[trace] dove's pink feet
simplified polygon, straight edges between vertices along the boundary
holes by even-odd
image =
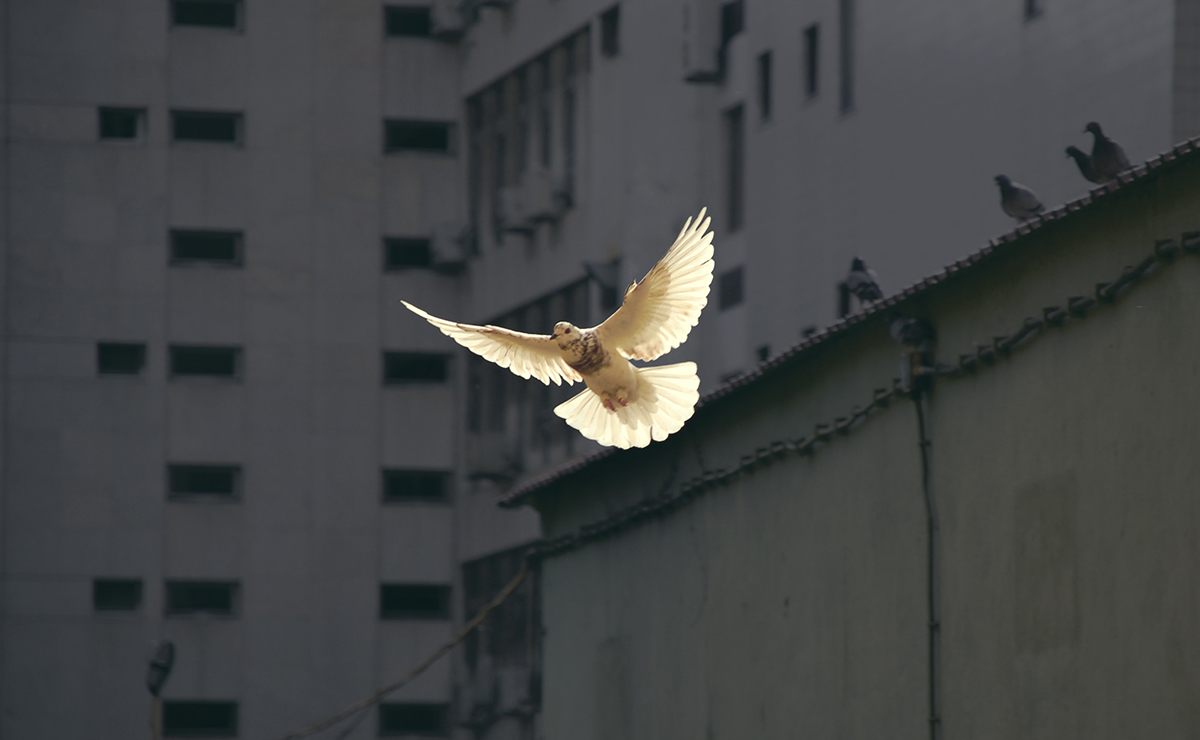
[[[610,398],[602,398],[602,404],[610,411],[615,411],[615,406]]]
[[[618,397],[617,402],[623,407],[627,407],[628,405],[628,401],[624,399]]]

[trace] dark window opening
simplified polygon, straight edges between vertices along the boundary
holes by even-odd
[[[196,581],[167,581],[166,586],[166,606],[165,610],[168,615],[179,615],[203,613],[229,616],[234,614],[238,587],[237,583],[231,582]]]
[[[726,146],[726,194],[728,231],[734,232],[742,228],[744,217],[744,140],[743,109],[741,105],[725,112]]]
[[[235,737],[238,731],[238,703],[230,701],[176,701],[168,700],[163,702],[162,713],[162,729],[165,737]]]
[[[451,153],[452,124],[445,122],[411,121],[390,120],[385,122],[385,152],[409,151]]]
[[[1027,21],[1038,17],[1043,13],[1043,0],[1023,0],[1024,8],[1024,16]]]
[[[772,56],[770,50],[758,55],[758,96],[760,119],[765,120],[770,118],[772,107]]]
[[[450,619],[450,607],[451,587],[446,585],[411,585],[383,584],[380,588],[380,618],[385,620],[396,619],[416,619],[439,620]]]
[[[528,76],[526,68],[522,68],[514,74],[516,93],[515,124],[515,140],[516,175],[519,181],[527,168],[530,131],[530,117],[528,96]]]
[[[445,382],[448,378],[449,355],[434,353],[405,352],[385,352],[384,357],[384,383],[425,382]]]
[[[744,5],[742,0],[736,0],[732,2],[726,3],[721,6],[721,43],[723,49],[734,36],[744,31]]]
[[[767,362],[770,358],[770,345],[768,344],[759,347],[756,351],[756,355],[759,362]]]
[[[441,704],[392,703],[380,703],[378,736],[386,736],[416,735],[428,737],[448,737],[450,733],[450,718],[449,705]]]
[[[193,26],[236,29],[238,25],[239,0],[172,0],[172,21],[175,26]]]
[[[394,37],[430,37],[432,30],[431,10],[429,6],[386,6],[384,10],[386,35]]]
[[[242,114],[233,112],[184,111],[172,111],[172,140],[180,142],[241,143]]]
[[[432,247],[430,238],[384,238],[385,258],[385,269],[398,269],[414,267],[430,267],[432,263]]]
[[[196,496],[226,498],[234,498],[238,497],[241,472],[240,466],[230,465],[173,464],[168,466],[168,491],[171,498]]]
[[[807,97],[813,97],[817,95],[819,88],[819,26],[815,24],[804,30],[804,71],[805,93]]]
[[[109,108],[101,107],[99,111],[99,135],[101,139],[132,140],[139,138],[141,125],[144,114],[143,109],[129,108]]]
[[[552,163],[553,140],[552,123],[552,97],[553,80],[549,56],[544,56],[538,64],[540,70],[541,92],[539,99],[538,126],[539,130],[540,160],[543,167],[550,168]]]
[[[170,349],[170,371],[172,376],[237,377],[240,355],[240,349],[232,347],[216,347],[174,346]]]
[[[383,470],[383,501],[388,503],[399,502],[443,502],[449,500],[450,473],[439,471],[403,470]]]
[[[140,606],[142,594],[142,581],[138,579],[93,579],[93,606],[96,611],[134,611]]]
[[[728,271],[721,275],[719,279],[719,309],[724,310],[742,304],[744,295],[743,286],[743,268],[739,266]]]
[[[243,236],[241,232],[233,231],[198,230],[171,230],[170,235],[170,262],[175,263],[202,262],[237,266],[242,264],[242,252]]]
[[[619,53],[620,6],[618,5],[601,14],[600,19],[600,52],[607,57],[616,57]]]
[[[141,343],[97,343],[97,359],[98,373],[102,375],[137,375],[141,373],[145,365],[146,355],[146,345]]]
[[[854,106],[854,9],[853,0],[839,0],[840,65],[840,108],[843,113],[851,111]]]

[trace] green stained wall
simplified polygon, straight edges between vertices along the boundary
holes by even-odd
[[[1180,738],[1200,736],[1200,361],[1200,256],[1181,256],[1138,284],[1114,305],[1102,305],[965,377],[938,379],[929,404],[934,486],[941,516],[943,738]],[[681,508],[544,561],[545,679],[544,729],[546,738],[929,738],[926,535],[915,405],[899,397],[809,457],[794,456],[706,491]],[[680,434],[650,448],[613,455],[534,494],[549,538],[577,531],[649,496],[672,491],[704,470],[736,467],[741,456],[778,439],[796,439],[870,401],[873,388],[890,386],[901,360],[879,316],[821,344],[740,391],[704,407]],[[934,319],[939,331],[938,360],[947,364],[1072,296],[1085,295],[1151,253],[1155,241],[1200,228],[1200,160],[1193,156],[1015,244],[914,297],[903,309]]]

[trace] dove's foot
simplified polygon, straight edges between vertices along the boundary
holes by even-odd
[[[626,407],[628,406],[628,402],[626,399],[618,398],[617,401],[622,407]]]
[[[607,410],[615,412],[615,407],[612,400],[606,397],[602,399],[602,403]]]

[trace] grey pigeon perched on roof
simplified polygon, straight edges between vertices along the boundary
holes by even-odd
[[[1126,154],[1121,146],[1107,137],[1102,131],[1100,125],[1095,122],[1089,122],[1084,130],[1094,136],[1094,142],[1091,156],[1092,166],[1098,177],[1104,178],[1095,182],[1105,182],[1112,179],[1121,172],[1130,168],[1130,163]]]
[[[883,294],[879,286],[877,277],[873,270],[869,269],[861,258],[855,257],[852,262],[849,273],[844,281],[849,292],[862,302],[877,301],[883,299]]]
[[[1024,186],[1014,182],[1004,174],[995,176],[995,180],[999,186],[1001,194],[1001,206],[1005,213],[1020,221],[1029,220],[1045,209],[1034,193]]]
[[[1069,146],[1066,150],[1066,154],[1075,161],[1082,175],[1089,181],[1095,183],[1104,183],[1111,179],[1111,177],[1103,177],[1098,174],[1093,166],[1091,157],[1086,153],[1074,146]]]

